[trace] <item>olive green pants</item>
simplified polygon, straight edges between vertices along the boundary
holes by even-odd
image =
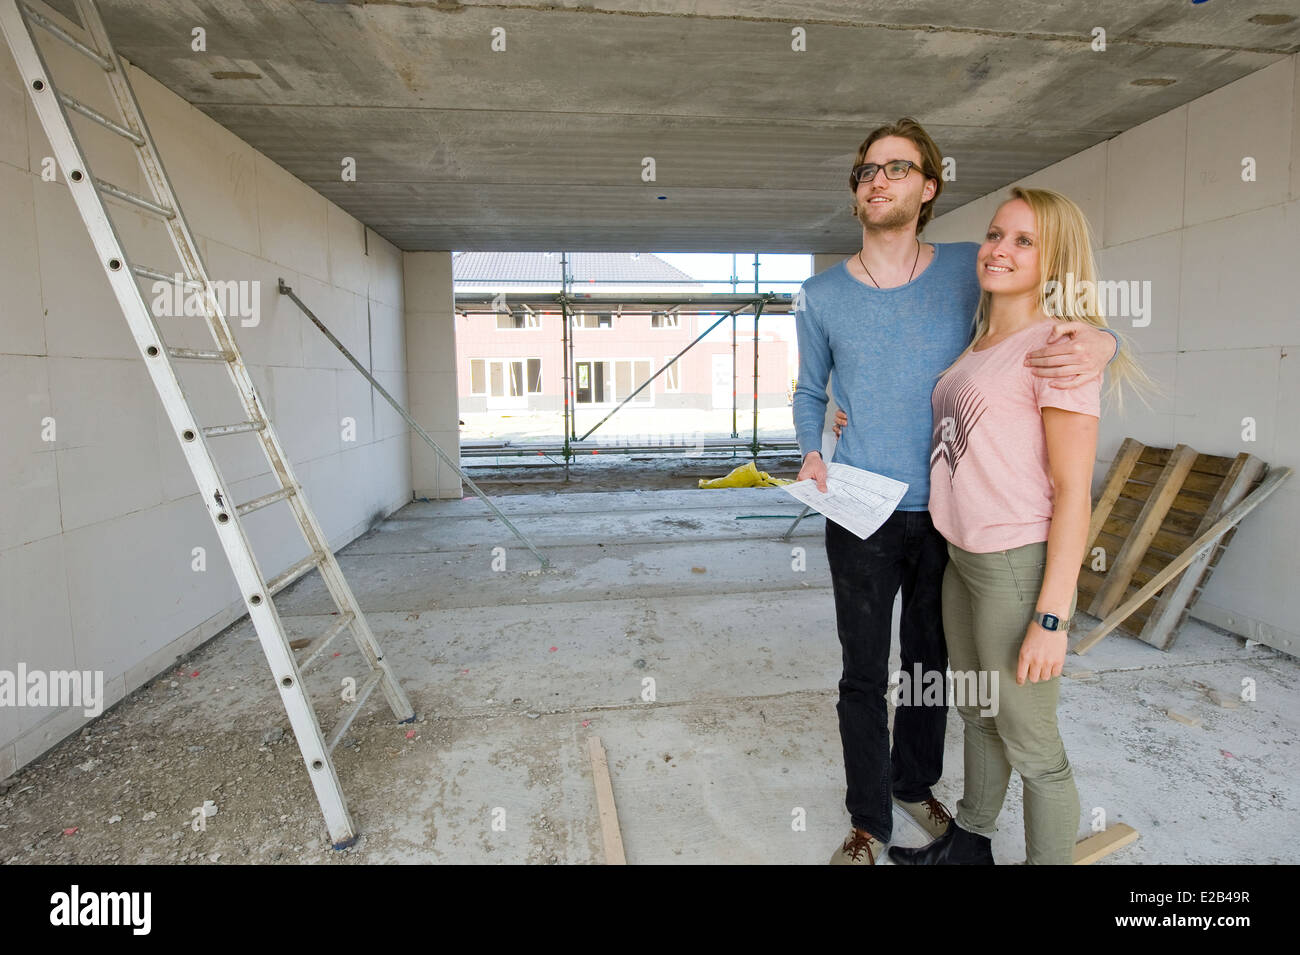
[[[1072,864],[1081,806],[1056,719],[1060,677],[1019,686],[1016,682],[1020,648],[1037,601],[1045,567],[1046,542],[996,552],[974,554],[948,543],[949,559],[942,587],[942,612],[951,669],[955,675],[988,671],[988,687],[997,687],[993,702],[956,699],[964,727],[964,794],[957,806],[957,824],[968,831],[991,836],[1014,768],[1021,775],[1024,789],[1025,838],[1028,864]],[[979,715],[993,709],[994,715]]]

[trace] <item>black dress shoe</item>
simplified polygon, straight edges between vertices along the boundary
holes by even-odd
[[[994,861],[991,851],[991,843],[988,837],[966,831],[952,821],[943,835],[928,845],[920,848],[889,847],[889,856],[897,865],[992,865]]]

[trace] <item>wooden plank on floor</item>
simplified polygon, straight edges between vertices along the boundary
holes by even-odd
[[[606,753],[598,736],[589,736],[588,741],[588,749],[593,771],[606,865],[627,865],[619,826]]]
[[[1074,865],[1088,865],[1139,839],[1139,833],[1132,827],[1123,823],[1117,823],[1102,832],[1095,834],[1077,842],[1074,851]]]

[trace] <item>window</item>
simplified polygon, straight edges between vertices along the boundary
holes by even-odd
[[[477,358],[470,361],[471,379],[471,394],[495,397],[518,397],[542,393],[541,370],[541,358],[511,359],[485,359]]]
[[[684,356],[668,366],[661,377],[664,383],[664,392],[681,392],[680,375],[681,364],[684,360]],[[672,356],[668,356],[665,360],[665,363],[672,361]]]
[[[582,361],[575,363],[576,386],[575,391],[575,403],[580,404],[609,404],[621,402],[649,379],[652,372],[650,359],[611,359],[600,361]],[[653,404],[653,388],[646,388],[636,395],[631,404]]]
[[[498,330],[527,329],[541,329],[540,315],[533,313],[497,313],[496,318],[496,326]]]
[[[656,312],[651,315],[651,328],[671,328],[675,329],[680,327],[680,316],[678,313]]]
[[[578,312],[572,318],[572,328],[612,328],[612,313],[592,313]]]

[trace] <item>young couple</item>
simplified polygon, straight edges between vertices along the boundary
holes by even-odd
[[[1090,514],[1090,486],[1097,438],[1102,373],[1113,357],[1112,382],[1136,371],[1090,298],[1061,301],[1059,292],[1087,288],[1096,278],[1086,220],[1073,202],[1051,191],[1017,188],[998,209],[982,243],[922,243],[919,238],[942,188],[940,151],[919,123],[907,118],[874,130],[860,146],[849,180],[864,238],[858,254],[804,282],[796,317],[800,369],[792,410],[803,463],[799,476],[825,490],[826,468],[820,450],[830,372],[837,405],[835,461],[877,472],[909,484],[897,511],[865,541],[827,519],[826,540],[843,662],[838,705],[852,832],[832,857],[832,864],[874,864],[892,836],[892,803],[900,805],[935,839],[922,849],[890,848],[891,859],[904,864],[992,864],[990,841],[1013,767],[1023,778],[1028,863],[1071,864],[1081,806],[1056,721],[1058,688]],[[886,701],[893,603],[901,588],[901,671],[915,673],[997,673],[996,701],[955,700],[964,723],[965,788],[954,818],[931,790],[941,775],[947,708],[913,693],[896,706],[891,752]]]

